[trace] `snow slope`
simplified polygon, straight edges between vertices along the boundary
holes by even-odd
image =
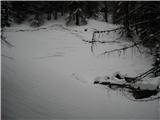
[[[26,25],[18,25],[7,29],[7,38],[15,47],[10,48],[2,44],[2,118],[10,120],[38,119],[97,119],[132,119],[147,120],[158,119],[158,100],[147,102],[134,102],[129,100],[117,92],[111,91],[108,94],[107,90],[99,86],[92,85],[94,80],[97,76],[110,74],[117,71],[133,76],[150,68],[151,62],[151,58],[148,56],[143,56],[136,52],[132,57],[130,50],[123,56],[119,56],[115,54],[108,56],[103,56],[97,57],[97,55],[105,50],[116,48],[129,43],[124,41],[120,44],[114,43],[95,47],[95,55],[91,54],[90,45],[81,40],[91,40],[92,34],[95,28],[101,30],[114,28],[117,27],[103,22],[99,22],[94,20],[89,20],[89,25],[77,27],[75,26],[65,26],[63,21],[49,23],[40,28],[26,28],[27,31],[23,31]],[[114,40],[119,36],[114,33],[104,36],[102,40]],[[87,28],[87,32],[83,30]]]

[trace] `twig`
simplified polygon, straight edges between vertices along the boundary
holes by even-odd
[[[150,101],[159,100],[160,98],[160,96],[156,97],[152,97],[148,99],[128,99],[136,102],[146,102]]]
[[[115,21],[117,22],[127,16],[133,13],[137,10],[143,7],[144,5],[141,6],[136,8],[132,10],[127,14],[126,14],[123,16],[122,16]]]
[[[101,55],[107,54],[108,53],[112,53],[118,51],[122,51],[123,49],[123,51],[127,49],[132,48],[143,43],[148,37],[151,38],[156,36],[160,34],[159,33],[160,31],[158,31],[151,36],[145,36],[141,41],[136,43],[137,42],[133,42],[135,43],[130,46],[125,47],[117,49],[109,50],[111,51],[106,51],[100,54]]]
[[[141,79],[148,75],[149,74],[155,71],[155,68],[152,68],[147,71],[143,73],[136,77],[134,78],[138,79]]]
[[[126,28],[123,26],[122,26],[114,29],[100,31],[94,31],[93,34],[100,33],[111,32],[115,31]],[[128,27],[133,27],[138,25],[150,22],[149,20],[145,20],[147,21],[143,21],[133,24],[132,24]]]
[[[94,31],[93,34],[100,33],[110,32],[115,31],[122,29],[124,29],[124,26],[122,26],[114,29],[101,31]]]
[[[120,43],[120,41],[95,41],[97,40],[92,41],[86,40],[81,40],[88,43],[93,43],[97,42],[98,43]]]
[[[10,47],[14,47],[14,45],[13,45],[9,42],[7,41],[5,35],[4,37],[5,28],[2,28],[1,31],[1,38],[2,42],[3,42]]]
[[[108,82],[94,82],[94,84],[99,84],[106,85],[110,88],[113,88],[111,87],[115,86],[119,88],[126,88],[131,90],[135,90],[135,88],[129,84],[121,84]]]
[[[109,50],[111,51],[106,51],[100,54],[101,55],[107,54],[108,53],[112,53],[118,51],[122,51],[123,49],[123,51],[130,48],[134,47],[142,43],[142,41],[141,41],[137,43],[134,43],[133,45],[121,48],[117,49]]]
[[[133,27],[139,25],[146,23],[147,23],[151,22],[148,20],[144,20],[146,21],[142,21],[134,24],[132,24],[128,27]]]

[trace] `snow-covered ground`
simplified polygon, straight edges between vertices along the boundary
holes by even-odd
[[[159,115],[158,104],[159,106],[158,100],[147,102],[135,102],[130,100],[114,91],[109,91],[102,87],[93,84],[94,80],[99,76],[109,75],[118,71],[122,73],[127,74],[130,76],[134,76],[145,71],[151,67],[151,57],[146,55],[142,55],[138,52],[130,50],[126,51],[125,55],[121,55],[113,54],[109,56],[100,56],[98,55],[106,50],[110,50],[119,47],[121,47],[129,43],[124,40],[120,40],[121,43],[113,43],[102,45],[98,45],[94,47],[94,56],[91,52],[90,45],[81,40],[91,40],[93,31],[96,29],[101,30],[116,28],[116,26],[102,22],[93,20],[89,20],[88,25],[77,27],[79,26],[65,26],[63,19],[58,21],[50,22],[39,28],[32,28],[24,24],[22,25],[15,25],[12,27],[7,29],[7,40],[12,43],[15,47],[9,47],[2,44],[2,117],[9,120],[14,119],[14,120],[35,119],[80,119],[128,119],[126,120],[132,119],[147,120],[158,119]],[[115,33],[111,33],[102,36],[101,39],[110,41],[115,40],[119,36]]]

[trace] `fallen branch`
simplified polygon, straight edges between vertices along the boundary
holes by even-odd
[[[2,43],[3,41],[6,45],[10,47],[14,47],[14,45],[13,45],[9,42],[5,39],[7,38],[2,38]]]
[[[101,31],[94,31],[93,34],[100,33],[111,32],[116,31],[122,29],[124,29],[124,26],[120,27],[114,29]]]
[[[159,101],[160,97],[159,96],[157,97],[152,97],[148,99],[130,99],[130,98],[128,99],[134,101],[139,102],[145,102],[157,100]]]
[[[116,31],[121,29],[125,29],[125,26],[123,26],[113,29],[100,31],[97,30],[92,33],[94,34],[99,33],[103,33],[108,32],[106,33],[112,32],[116,32]],[[150,22],[149,20],[145,20],[147,21],[143,21],[133,24],[129,25],[129,27],[133,27],[138,25],[143,24]]]
[[[81,40],[88,43],[122,43],[119,41],[114,40],[116,41],[101,41],[91,40],[93,41],[85,40]]]
[[[154,90],[143,89],[137,88],[134,87],[134,84],[123,84],[108,82],[101,82],[95,81],[94,84],[99,84],[104,85],[112,89],[118,88],[116,89],[120,88],[125,90],[126,89],[130,90],[128,92],[132,94],[132,96],[136,99],[141,99],[148,98],[154,95],[157,95],[160,90],[158,89],[160,88],[158,88]]]
[[[154,72],[158,70],[156,69],[155,67],[153,68],[152,68],[145,72],[134,78],[138,79],[141,79]],[[158,68],[159,71],[160,68]]]
[[[126,88],[131,90],[135,90],[136,89],[129,84],[121,84],[108,82],[103,82],[95,81],[94,84],[101,84],[109,87],[110,88],[116,87],[119,88]]]
[[[100,55],[104,55],[108,53],[108,54],[111,53],[119,51],[124,51],[130,48],[137,47],[137,45],[139,45],[143,43],[145,42],[143,41],[146,41],[148,39],[156,36],[159,35],[160,31],[159,31],[155,33],[151,36],[145,36],[141,41],[136,43],[135,41],[134,44],[131,45],[126,47],[115,49],[108,51],[106,51],[100,54]]]
[[[4,35],[5,30],[6,29],[2,28],[1,33],[1,40],[3,41],[0,41],[10,47],[14,47],[14,45],[13,45],[9,42],[7,41],[5,36]]]
[[[132,48],[140,44],[142,44],[142,40],[141,42],[135,43],[133,45],[121,48],[115,49],[108,51],[106,51],[100,54],[101,55],[107,54],[108,53],[112,53],[118,51],[123,51],[127,49]]]
[[[96,34],[104,33],[108,32],[106,33],[112,32],[116,32],[116,31],[121,29],[125,29],[125,26],[123,26],[113,29],[109,30],[99,31],[97,30],[93,32],[92,37],[92,41],[85,41],[93,44],[91,46],[91,51],[93,54],[93,48],[95,43],[99,42],[100,43],[108,43],[105,41],[97,41],[95,38]],[[138,44],[133,41],[134,45],[133,43],[133,46],[131,46],[124,48],[117,49],[106,52],[102,53],[104,54],[117,51],[121,50],[125,50],[129,48],[136,47],[138,48],[136,49],[138,49],[140,53],[142,53],[137,45],[139,45],[139,42]],[[146,20],[146,21],[139,22],[131,25],[128,27],[132,27],[143,24],[150,22],[151,21]]]
[[[140,6],[132,10],[127,14],[125,14],[125,15],[118,18],[115,22],[119,22],[120,20],[125,18],[127,16],[133,13],[142,8],[143,8],[144,5]]]

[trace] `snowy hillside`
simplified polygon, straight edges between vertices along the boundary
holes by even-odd
[[[158,100],[147,102],[138,102],[132,101],[114,91],[107,90],[103,87],[99,86],[93,84],[94,80],[100,76],[110,75],[118,71],[119,72],[126,74],[130,76],[135,76],[151,68],[152,59],[151,56],[146,55],[142,55],[136,50],[129,50],[123,55],[113,54],[109,56],[99,56],[103,51],[131,44],[123,39],[118,39],[119,42],[113,43],[109,43],[102,45],[98,45],[94,47],[94,55],[91,51],[91,45],[82,40],[91,40],[93,31],[96,30],[103,30],[116,28],[117,26],[107,23],[93,20],[89,20],[87,25],[83,26],[66,26],[63,20],[58,20],[60,21],[47,23],[39,28],[30,28],[27,24],[19,25],[14,25],[13,27],[7,28],[7,34],[6,32],[7,40],[15,47],[10,47],[2,45],[2,115],[7,120],[15,119],[14,120],[30,119],[95,119],[132,119],[147,120],[158,119],[159,115],[158,106]],[[113,41],[120,36],[114,32],[106,35],[100,38],[106,41]]]

